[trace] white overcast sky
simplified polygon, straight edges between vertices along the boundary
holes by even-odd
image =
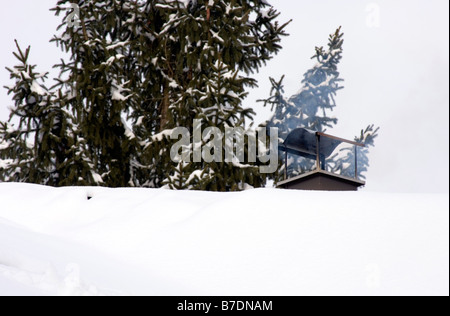
[[[381,127],[380,135],[370,155],[371,166],[367,176],[366,190],[392,192],[448,192],[449,184],[449,0],[397,0],[393,1],[333,0],[308,1],[290,0],[270,0],[271,4],[282,12],[282,20],[294,19],[288,30],[291,35],[283,41],[283,50],[256,77],[259,81],[260,87],[252,91],[244,105],[256,108],[258,123],[270,117],[269,111],[256,104],[255,100],[268,96],[270,87],[268,76],[278,78],[285,74],[286,95],[290,96],[300,88],[303,73],[314,64],[309,58],[314,54],[314,47],[327,45],[327,36],[341,25],[345,35],[343,62],[339,65],[345,88],[339,92],[335,114],[339,119],[338,126],[328,132],[342,137],[351,139],[371,122]],[[55,4],[57,0],[9,0],[8,4],[4,3],[0,12],[0,86],[11,83],[4,67],[16,64],[12,54],[15,38],[23,46],[32,45],[31,62],[39,65],[37,71],[48,71],[62,56],[59,49],[49,42],[59,22],[48,9]],[[0,90],[0,120],[6,120],[8,116],[7,106],[12,104],[5,90]],[[378,26],[376,15],[378,10],[379,15]]]

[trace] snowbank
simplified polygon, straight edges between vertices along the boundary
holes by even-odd
[[[180,192],[165,190],[86,188],[52,188],[23,184],[0,184],[0,295],[282,295],[449,295],[449,195],[417,195],[358,192],[343,193],[286,191],[270,189],[251,190],[241,193]]]

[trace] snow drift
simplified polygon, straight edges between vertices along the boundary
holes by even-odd
[[[308,192],[261,189],[237,193],[180,192],[167,190],[84,188],[53,188],[23,184],[0,184],[0,295],[449,295],[449,195],[390,194],[367,192]]]

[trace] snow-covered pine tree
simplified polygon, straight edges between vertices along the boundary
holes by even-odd
[[[229,190],[236,191],[241,189],[244,183],[250,183],[254,186],[260,187],[265,179],[259,172],[258,165],[240,163],[237,155],[239,150],[248,150],[248,148],[237,148],[231,140],[226,138],[226,128],[240,128],[242,132],[240,136],[244,137],[245,118],[251,119],[254,112],[250,109],[242,108],[242,100],[248,95],[244,90],[246,78],[240,76],[238,70],[231,70],[220,59],[210,67],[210,71],[202,76],[202,82],[193,94],[196,100],[195,106],[191,109],[195,110],[195,118],[201,120],[201,130],[211,127],[218,128],[222,134],[213,137],[221,137],[222,147],[220,152],[211,152],[219,156],[222,161],[216,161],[191,164],[191,171],[197,173],[202,169],[208,177],[199,182],[197,188],[202,190],[223,191]],[[205,138],[201,144],[203,147],[207,146],[211,138]],[[225,161],[227,151],[233,155]],[[221,54],[217,51],[213,55]]]
[[[324,132],[327,127],[333,127],[337,122],[337,118],[330,118],[328,111],[332,111],[336,104],[334,98],[339,90],[343,88],[339,83],[343,81],[340,77],[337,67],[342,58],[343,44],[343,34],[340,27],[335,33],[330,35],[328,46],[326,50],[322,47],[316,47],[316,52],[312,59],[316,60],[316,64],[304,74],[301,90],[286,101],[282,94],[282,80],[278,83],[272,79],[272,97],[263,101],[271,104],[275,109],[275,113],[269,122],[269,126],[275,126],[279,128],[279,134],[283,139],[293,130],[299,127],[304,127],[312,130]]]
[[[159,125],[160,131],[182,126],[192,130],[194,119],[202,119],[202,128],[217,127],[223,132],[226,127],[245,127],[245,119],[252,119],[252,110],[242,108],[242,100],[246,97],[245,88],[255,86],[256,82],[249,75],[254,72],[282,48],[279,44],[286,25],[279,25],[276,21],[279,14],[264,1],[234,1],[212,0],[210,1],[173,1],[156,4],[154,8],[161,10],[157,16],[165,22],[155,36],[163,47],[158,49],[159,55],[153,59],[161,74],[163,91],[162,102],[158,111],[164,124]],[[190,163],[190,172],[207,175],[195,188],[211,190],[238,190],[239,184],[251,180],[254,186],[260,186],[264,180],[259,174],[255,174],[256,169],[242,164],[212,163]],[[168,156],[168,147],[163,138],[163,144],[154,143],[146,148],[148,156],[155,161]],[[172,165],[172,174],[177,174],[176,165],[166,159],[162,163]],[[249,19],[253,14],[257,18],[253,21]],[[183,172],[189,172],[186,167]]]
[[[201,187],[200,183],[205,182],[208,176],[205,172],[205,169],[192,172],[192,163],[180,161],[174,169],[174,171],[163,183],[165,187],[174,190],[189,190],[198,189]]]
[[[71,166],[82,163],[79,176],[69,178],[74,184],[161,187],[164,180],[174,176],[181,169],[170,160],[171,132],[174,127],[182,126],[192,129],[194,119],[203,119],[204,128],[218,123],[220,128],[240,126],[244,128],[246,118],[251,120],[252,110],[242,108],[246,88],[255,86],[256,81],[249,76],[258,70],[281,49],[280,43],[286,24],[277,23],[278,13],[264,0],[183,0],[124,1],[106,0],[78,1],[60,0],[54,9],[57,15],[63,14],[63,20],[59,28],[63,32],[52,39],[71,57],[58,64],[61,73],[52,92],[55,97],[52,106],[59,105],[64,116],[61,132],[69,137],[64,153],[65,163]],[[196,187],[214,190],[237,189],[247,181],[258,186],[264,179],[254,172],[255,168],[234,164],[213,164],[193,163],[182,167],[187,179],[193,179],[192,175],[203,174]],[[10,137],[2,136],[2,147],[11,148]],[[8,151],[2,150],[2,159],[9,159]],[[11,130],[10,126],[3,125],[4,135]],[[204,98],[208,93],[213,99]],[[222,78],[220,84],[213,81]]]
[[[85,157],[80,157],[75,145],[77,139],[75,126],[73,122],[73,118],[62,101],[61,92],[57,90],[49,89],[45,86],[46,73],[39,73],[35,71],[36,65],[30,65],[28,61],[30,53],[29,46],[24,52],[16,42],[18,52],[14,54],[20,63],[12,69],[7,68],[15,84],[10,87],[6,87],[14,102],[11,112],[9,122],[0,122],[0,159],[4,161],[0,166],[0,181],[8,181],[25,182],[58,186],[72,184],[81,184],[79,177],[84,173],[90,174]]]
[[[121,26],[122,20],[128,13],[128,2],[117,3],[116,1],[79,1],[80,15],[80,27],[75,27],[69,23],[71,15],[69,10],[60,27],[65,29],[61,36],[56,36],[53,40],[66,52],[70,54],[70,62],[63,61],[58,66],[61,72],[60,80],[57,86],[61,89],[67,91],[73,97],[66,99],[76,118],[85,146],[79,148],[90,161],[92,171],[96,176],[93,185],[100,184],[112,187],[125,187],[133,184],[131,168],[132,154],[135,149],[136,138],[127,124],[127,113],[131,111],[130,90],[126,88],[127,82],[124,72],[127,49],[122,46],[126,45],[120,40],[122,30]],[[60,1],[55,9],[56,15],[60,13],[64,5],[68,6],[72,1]]]
[[[355,141],[363,144],[367,147],[361,148],[356,148],[357,156],[356,163],[357,161],[357,174],[360,179],[366,179],[364,173],[368,171],[369,164],[369,160],[368,156],[369,152],[369,148],[375,146],[374,140],[378,135],[379,127],[375,129],[374,125],[369,125],[366,129],[362,130],[360,136],[354,138]],[[333,156],[329,158],[329,165],[331,165],[332,172],[340,174],[349,177],[353,177],[355,174],[355,149],[346,147],[341,149]]]
[[[69,65],[62,65],[63,69],[71,68],[69,72],[78,74],[64,83],[82,91],[81,104],[85,102],[86,88],[97,85],[90,74],[103,78],[98,88],[106,94],[113,82],[108,80],[112,78],[121,83],[127,82],[130,90],[123,100],[122,116],[126,111],[126,120],[131,122],[136,149],[130,162],[130,172],[132,184],[156,187],[163,185],[163,181],[177,172],[177,165],[170,160],[170,132],[174,127],[182,126],[192,130],[193,120],[205,118],[205,127],[215,124],[220,128],[225,127],[244,126],[245,117],[250,118],[251,110],[242,108],[241,102],[245,97],[244,88],[255,86],[255,81],[247,75],[255,72],[281,48],[279,43],[284,33],[285,25],[279,25],[276,21],[279,14],[264,1],[255,0],[233,1],[149,1],[116,3],[112,1],[80,1],[81,27],[77,29],[66,28],[66,32],[57,38],[57,42],[70,51],[77,61]],[[202,183],[201,188],[216,190],[235,189],[235,184],[248,178],[256,178],[253,183],[263,183],[256,175],[243,176],[254,169],[237,167],[225,168],[225,164],[204,165],[199,163],[191,165],[191,173],[210,168],[205,174],[214,174],[216,178],[208,184]],[[211,83],[223,74],[228,75],[223,81],[220,91],[214,90],[214,99],[205,98]],[[89,69],[80,76],[89,79],[85,86],[78,84],[80,78],[79,67]],[[69,1],[60,1],[56,10],[60,13]],[[104,69],[100,69],[95,65],[111,61]],[[237,177],[222,173],[230,168]],[[97,124],[91,129],[99,129],[101,125]],[[249,20],[251,15],[257,18],[253,21]],[[121,108],[113,106],[119,114]],[[90,94],[96,98],[98,91]],[[105,170],[99,170],[98,174],[104,174]],[[117,114],[115,121],[120,126]],[[85,135],[94,135],[90,130]],[[91,139],[88,148],[93,148]],[[80,57],[85,64],[79,64]],[[119,91],[126,91],[121,85]],[[92,57],[84,57],[88,52]],[[107,105],[98,105],[100,109]]]
[[[336,32],[330,35],[327,49],[320,47],[315,48],[315,55],[311,58],[317,62],[313,67],[304,74],[300,91],[288,99],[284,98],[283,81],[284,77],[279,81],[270,78],[272,84],[271,95],[267,100],[260,100],[265,106],[270,105],[274,113],[266,126],[278,128],[281,143],[290,132],[297,128],[303,127],[315,131],[323,132],[337,124],[338,120],[334,117],[330,117],[330,113],[336,106],[335,95],[344,87],[340,84],[343,80],[338,70],[338,65],[342,58],[344,35],[339,27]],[[347,163],[354,156],[354,152],[347,152],[346,148],[343,152],[328,159],[327,163],[331,165],[334,171],[346,174],[352,171],[354,176],[354,164]],[[288,162],[288,168],[287,173],[293,176],[312,170],[315,166],[314,161],[300,157],[290,156]],[[373,140],[377,135],[378,130],[371,124],[360,137],[354,139],[370,146],[374,146]],[[358,152],[359,164],[359,174],[367,170],[368,164],[368,149],[366,148]],[[274,177],[277,182],[285,176],[285,155],[280,155],[280,164],[278,172]]]
[[[284,141],[288,134],[295,129],[301,127],[307,128],[312,130],[324,132],[327,127],[331,127],[337,123],[337,119],[329,117],[328,111],[332,111],[336,105],[334,98],[338,90],[343,88],[339,83],[343,81],[340,77],[337,67],[342,57],[343,43],[343,34],[340,27],[329,37],[328,48],[326,50],[322,47],[316,47],[314,56],[312,58],[317,62],[314,66],[304,74],[301,89],[294,95],[288,99],[284,97],[283,77],[278,82],[272,78],[270,78],[272,84],[271,95],[267,100],[260,100],[265,106],[270,105],[274,114],[268,122],[266,126],[278,128],[279,134],[280,142]],[[290,157],[288,164],[288,173],[293,176],[300,174],[313,168],[315,162],[301,157]],[[280,180],[284,177],[285,171],[285,155],[280,155],[280,165],[275,179]]]

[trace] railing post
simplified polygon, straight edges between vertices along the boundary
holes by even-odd
[[[286,146],[285,147],[285,167],[284,176],[285,180],[287,180],[287,176],[288,162],[288,152]]]
[[[358,157],[357,159],[358,151],[358,146],[354,146],[355,150],[355,179],[358,179]]]
[[[317,166],[317,170],[321,170],[320,153],[320,136],[317,132],[316,134],[316,153],[317,155],[316,160]]]

